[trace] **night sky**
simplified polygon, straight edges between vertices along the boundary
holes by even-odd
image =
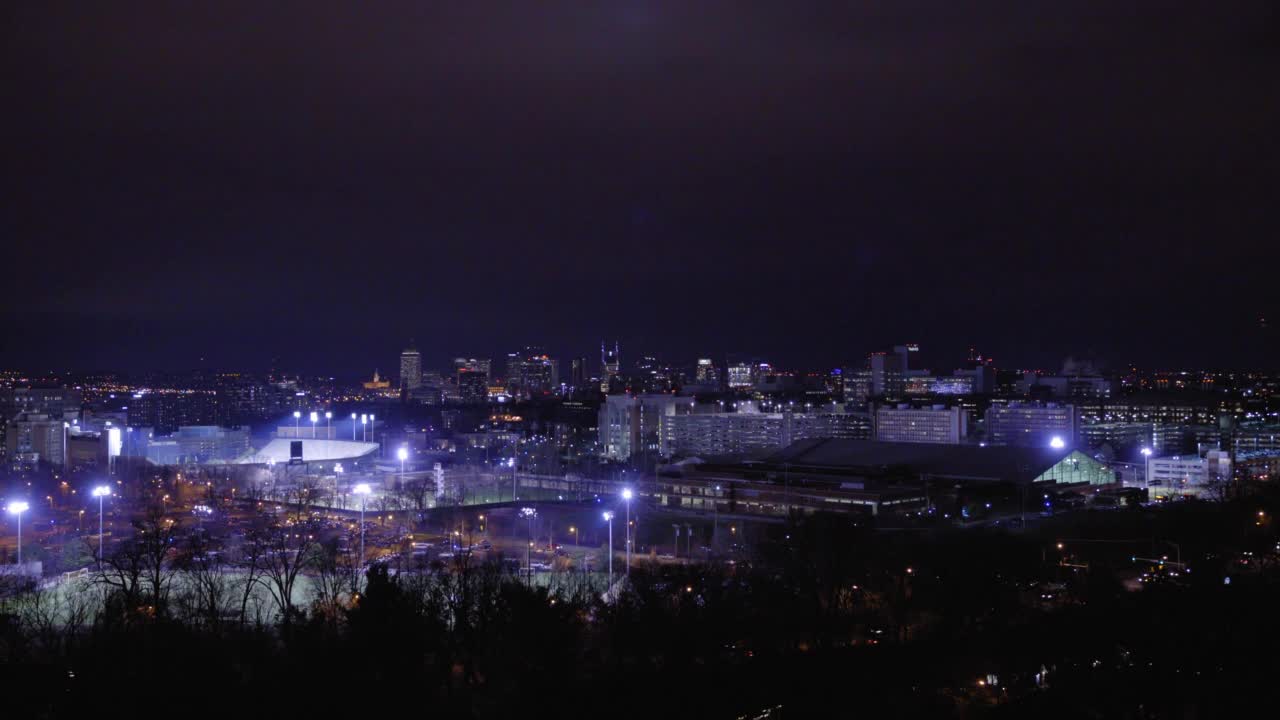
[[[673,361],[738,351],[807,367],[842,362],[895,342],[917,340],[945,363],[975,344],[1006,366],[1056,365],[1070,353],[1163,367],[1274,365],[1280,249],[1280,12],[1274,2],[953,2],[434,2],[337,4],[311,0],[295,3],[4,3],[2,205],[4,326],[0,365],[96,369],[287,366],[316,373],[386,372],[411,335],[432,365],[458,354],[494,355],[534,342],[561,356],[598,353],[599,338],[621,337],[626,358],[648,351]]]

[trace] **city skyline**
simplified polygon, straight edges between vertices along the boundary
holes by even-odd
[[[1280,212],[1280,3],[812,0],[808,2],[505,0],[458,2],[313,0],[69,3],[9,2],[2,13],[5,157],[0,169],[0,664],[13,717],[112,717],[157,709],[224,717],[373,717],[410,707],[448,718],[1154,718],[1241,718],[1267,704],[1277,662],[1276,588],[1280,586]]]

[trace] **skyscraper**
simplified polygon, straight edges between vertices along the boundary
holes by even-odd
[[[608,351],[603,340],[601,346],[601,363],[602,367],[601,376],[601,391],[608,393],[612,379],[619,374],[621,369],[620,350],[617,340],[612,351]]]
[[[421,356],[418,350],[413,347],[412,340],[410,346],[400,354],[400,390],[414,390],[422,386],[422,369]]]
[[[575,390],[579,390],[585,387],[588,374],[587,366],[588,358],[584,357],[576,357],[572,359],[571,364],[570,386]]]

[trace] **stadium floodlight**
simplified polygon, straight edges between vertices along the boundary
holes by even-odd
[[[402,463],[408,459],[408,452],[407,448],[402,446],[397,451],[397,457]]]
[[[361,483],[354,486],[352,491],[356,494],[361,495],[367,495],[371,493],[370,485],[366,483]]]
[[[1050,447],[1054,449],[1061,449],[1065,448],[1065,442],[1062,437],[1058,436],[1054,436],[1050,442]]]

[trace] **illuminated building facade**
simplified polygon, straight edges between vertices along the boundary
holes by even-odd
[[[946,444],[958,444],[964,442],[968,433],[968,411],[958,407],[949,408],[938,406],[927,408],[913,408],[906,405],[876,407],[874,414],[876,441],[888,442]]]

